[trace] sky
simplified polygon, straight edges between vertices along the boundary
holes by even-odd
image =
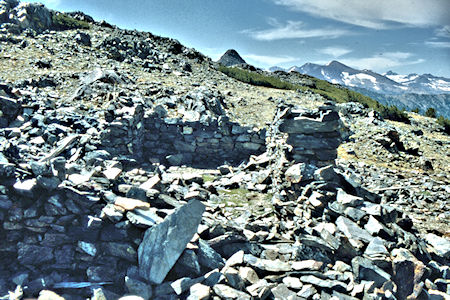
[[[98,21],[104,20],[121,28],[148,31],[154,34],[177,39],[186,46],[191,47],[216,60],[228,49],[235,49],[247,62],[260,68],[300,66],[307,62],[323,64],[336,60],[358,69],[367,69],[382,73],[392,70],[400,74],[419,73],[430,73],[437,76],[450,77],[450,0],[254,0],[135,0],[131,1],[115,0],[43,0],[34,2],[40,2],[52,9],[63,11],[83,11]]]

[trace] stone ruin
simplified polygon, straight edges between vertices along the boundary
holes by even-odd
[[[144,108],[139,101],[124,105],[102,120],[72,114],[55,116],[46,105],[30,106],[15,97],[11,89],[4,87],[0,99],[2,118],[0,164],[0,239],[0,264],[8,267],[0,269],[0,293],[11,299],[59,294],[68,299],[117,299],[124,295],[137,295],[145,299],[205,299],[215,296],[227,299],[274,298],[311,299],[325,298],[354,299],[364,297],[371,299],[393,295],[401,299],[426,295],[440,297],[450,274],[447,264],[450,252],[445,239],[429,234],[426,242],[415,235],[410,220],[399,211],[380,202],[380,197],[360,187],[347,171],[334,165],[336,150],[344,135],[335,105],[325,105],[314,112],[281,105],[268,131],[244,127],[229,121],[224,114],[198,114],[196,118],[187,119],[193,112],[186,111],[184,117],[170,117],[163,107]],[[236,216],[221,202],[217,191],[230,189],[241,188],[272,196],[263,203],[263,215],[255,215],[251,209]],[[214,180],[208,182],[201,171],[179,172],[180,168],[168,168],[164,165],[215,168]],[[15,128],[16,117],[31,120]],[[44,134],[46,141],[39,134],[48,130],[59,135]]]
[[[94,117],[63,107],[57,107],[31,93],[22,93],[6,84],[0,84],[0,263],[0,299],[15,299],[38,297],[42,299],[118,299],[126,295],[134,295],[143,299],[436,299],[448,299],[450,274],[450,242],[431,233],[420,239],[408,216],[381,201],[380,196],[360,187],[350,170],[335,165],[336,151],[344,135],[337,108],[328,104],[313,112],[280,105],[272,125],[266,130],[245,127],[229,120],[220,105],[219,97],[202,89],[176,103],[169,100],[155,105],[130,97],[121,96],[106,109]],[[72,100],[90,98],[92,89],[104,92],[123,79],[113,72],[99,70],[87,75]],[[18,1],[7,0],[8,13],[0,12],[0,19],[10,32],[34,25],[9,10]],[[251,198],[243,194],[240,205],[221,202],[221,191],[229,192],[243,190],[271,197],[250,207]],[[111,56],[121,62],[123,55],[111,48]],[[135,47],[137,56],[149,53],[146,48]],[[180,54],[181,44],[172,44]]]

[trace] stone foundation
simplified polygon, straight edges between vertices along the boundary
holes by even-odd
[[[144,116],[141,105],[126,109],[126,115],[108,124],[101,137],[102,141],[102,147],[113,155],[127,155],[144,162],[157,162],[168,165],[186,165],[199,168],[214,168],[223,164],[238,165],[243,161],[247,160],[250,155],[258,155],[265,151],[266,130],[260,130],[249,127],[245,127],[230,121],[224,116],[193,122],[177,118],[161,117],[156,111]]]

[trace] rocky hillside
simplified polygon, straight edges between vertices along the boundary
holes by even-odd
[[[133,294],[135,299],[429,299],[448,299],[450,272],[449,190],[450,186],[450,139],[433,119],[410,114],[411,125],[383,120],[378,114],[355,103],[335,104],[314,93],[249,85],[226,76],[208,57],[173,40],[138,31],[122,30],[105,22],[97,22],[83,13],[62,14],[38,5],[7,0],[0,3],[0,207],[0,299],[120,299]]]

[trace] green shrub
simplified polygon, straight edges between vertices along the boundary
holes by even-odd
[[[450,134],[450,120],[446,118],[445,118],[442,116],[441,116],[437,119],[437,123],[442,126],[444,127],[444,131],[446,134]]]
[[[412,112],[417,113],[418,115],[419,111],[419,107],[418,109],[417,107],[413,109]]]
[[[234,78],[238,80],[252,85],[268,87],[280,89],[286,89],[295,90],[296,86],[287,82],[282,81],[279,79],[274,77],[268,76],[234,67],[226,67],[221,65],[218,70],[230,77]]]
[[[52,15],[52,19],[55,29],[60,30],[81,29],[90,29],[90,27],[89,23],[75,19],[64,13],[58,13]]]
[[[385,106],[381,109],[380,113],[384,118],[409,124],[410,122],[409,118],[404,109],[400,110],[397,106],[393,105],[389,106]]]
[[[436,112],[434,108],[431,107],[427,109],[425,113],[425,116],[433,118],[436,118]]]

